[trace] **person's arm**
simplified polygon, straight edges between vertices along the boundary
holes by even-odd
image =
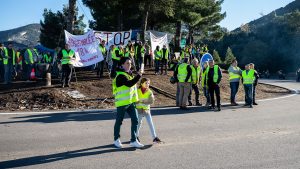
[[[130,80],[124,75],[118,75],[118,76],[116,80],[116,86],[119,87],[120,87],[124,85],[128,87],[131,87],[138,83],[138,82],[141,77],[140,75],[135,76],[132,80]]]
[[[185,80],[185,82],[188,82],[189,78],[191,77],[192,71],[191,67],[188,65],[187,68],[187,76]]]
[[[219,84],[222,78],[222,72],[219,66],[218,71],[218,79],[217,84]]]
[[[151,92],[150,96],[147,100],[141,101],[139,102],[142,102],[144,104],[149,104],[149,105],[153,104],[155,99],[154,100],[154,96],[152,92]]]

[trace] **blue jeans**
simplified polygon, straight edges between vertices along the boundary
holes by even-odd
[[[137,136],[139,136],[139,131],[141,127],[142,123],[143,116],[144,117],[145,117],[147,121],[151,134],[153,139],[157,137],[155,130],[154,123],[153,125],[152,117],[150,113],[146,113],[148,114],[138,114],[138,125]]]
[[[131,119],[131,142],[135,142],[136,141],[136,137],[138,126],[138,114],[136,108],[135,103],[134,103],[124,106],[117,107],[117,115],[114,127],[114,140],[116,140],[120,138],[120,130],[125,114],[125,112],[127,112]]]
[[[233,103],[235,102],[235,98],[239,88],[239,82],[230,82],[231,95],[230,99],[232,104]]]
[[[210,104],[210,98],[209,91],[207,87],[203,87],[203,91],[204,95],[206,98],[206,103],[209,104]]]
[[[248,105],[252,105],[253,101],[253,85],[251,84],[244,84],[245,96],[245,103]]]
[[[158,73],[159,71],[160,64],[160,60],[155,60],[155,73]]]
[[[13,66],[12,64],[5,64],[4,67],[4,73],[5,71],[4,76],[4,83],[11,83],[12,78]]]

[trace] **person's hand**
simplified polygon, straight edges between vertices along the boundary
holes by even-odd
[[[141,76],[142,76],[142,71],[140,70],[136,73]]]

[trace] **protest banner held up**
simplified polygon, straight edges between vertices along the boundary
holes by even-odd
[[[96,38],[93,30],[91,30],[83,35],[73,35],[68,32],[65,29],[65,38],[66,42],[72,50],[74,50],[76,58],[77,59],[73,60],[73,65],[76,67],[84,67],[92,65],[97,63],[103,60],[104,59],[102,54],[99,48],[99,44]]]
[[[167,34],[163,35],[165,36],[158,37],[154,36],[151,32],[149,32],[150,36],[151,46],[152,53],[153,51],[153,54],[156,48],[156,46],[159,46],[161,50],[164,44],[165,45],[166,45],[167,48],[169,48]]]

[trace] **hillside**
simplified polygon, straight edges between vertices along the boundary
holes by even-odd
[[[21,47],[22,48],[31,44],[35,45],[38,43],[40,34],[40,24],[31,24],[24,26],[9,30],[1,31],[0,32],[0,42],[4,42],[13,41],[16,45],[17,43],[17,47]]]
[[[284,7],[275,10],[269,14],[266,15],[245,25],[244,26],[226,34],[220,41],[212,41],[208,42],[210,50],[216,49],[219,53],[222,59],[224,60],[228,46],[231,48],[241,67],[247,63],[254,62],[259,70],[262,71],[268,70],[272,73],[276,73],[278,70],[282,70],[286,73],[291,72],[295,72],[300,66],[300,11],[300,0],[296,0]]]

